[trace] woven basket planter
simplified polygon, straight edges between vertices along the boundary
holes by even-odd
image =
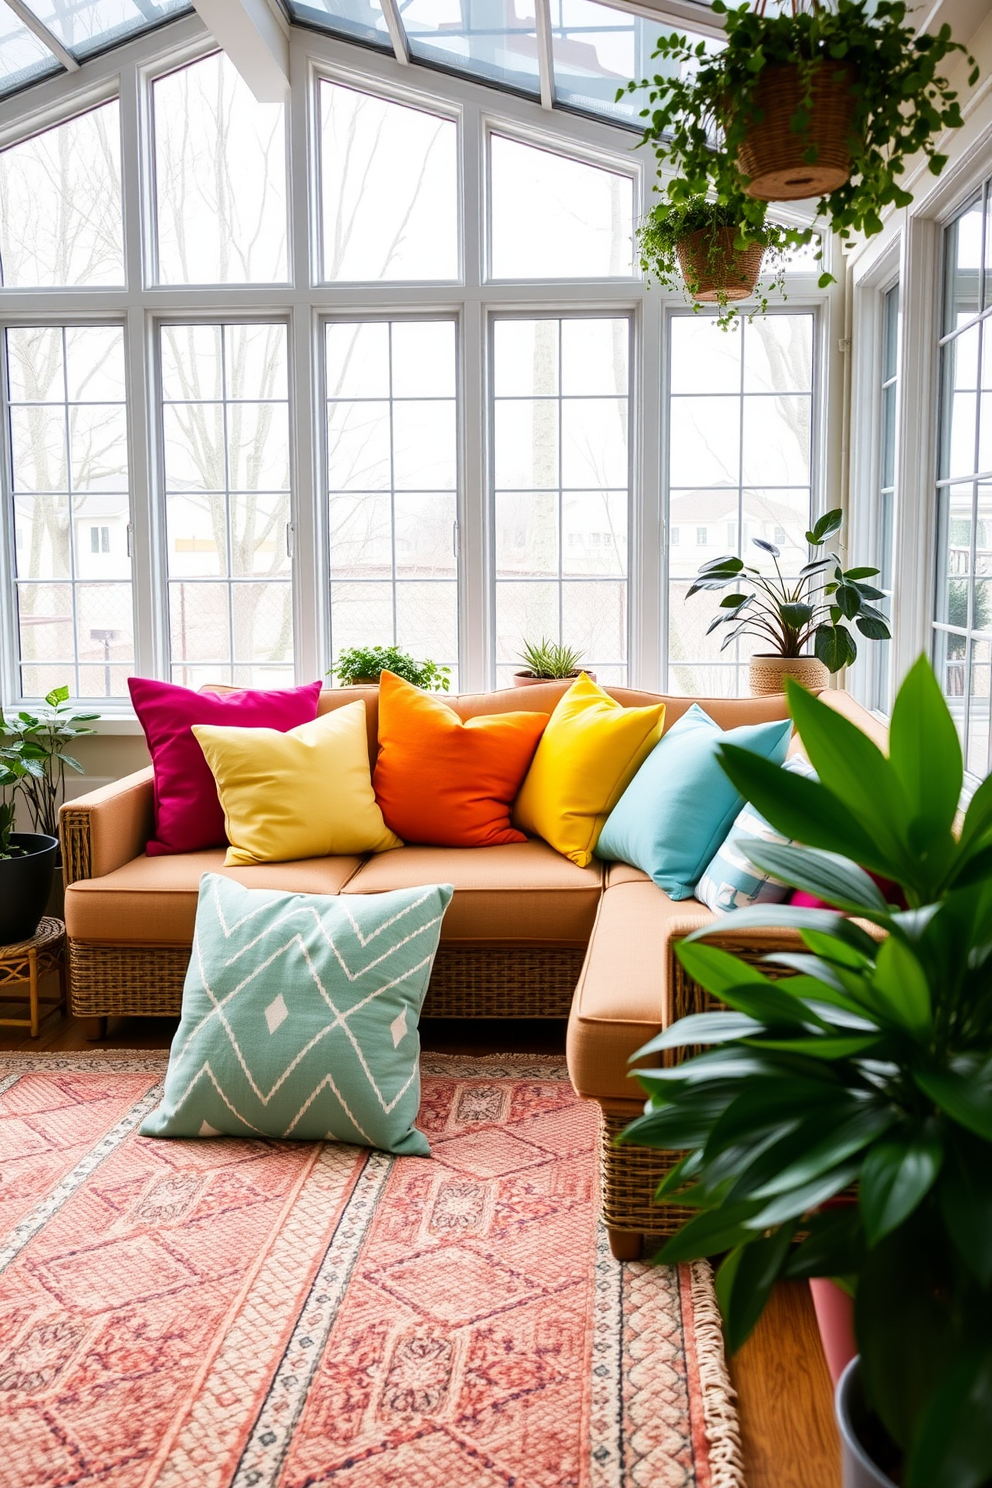
[[[753,294],[760,274],[764,251],[763,245],[755,244],[741,252],[733,248],[737,230],[732,227],[701,228],[686,235],[675,247],[688,292],[698,303],[734,302],[747,299]]]
[[[853,72],[840,64],[818,62],[813,78],[811,119],[808,130],[795,134],[789,126],[805,92],[798,64],[771,64],[762,69],[754,100],[763,117],[751,126],[738,152],[737,163],[742,175],[751,178],[745,189],[748,195],[763,201],[784,201],[818,197],[832,192],[849,179],[851,171],[849,143],[855,103],[852,91]],[[812,145],[816,148],[816,158],[812,163],[803,158]]]
[[[785,689],[785,679],[791,677],[810,691],[821,690],[827,686],[829,675],[826,666],[815,657],[788,658],[771,655],[756,655],[750,659],[749,680],[752,697],[783,693]]]

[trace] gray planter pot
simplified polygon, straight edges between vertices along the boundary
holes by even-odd
[[[870,1459],[856,1432],[856,1423],[865,1415],[860,1378],[860,1360],[856,1357],[846,1367],[838,1383],[835,1400],[836,1413],[841,1442],[842,1474],[842,1488],[896,1488],[893,1480],[883,1473]]]

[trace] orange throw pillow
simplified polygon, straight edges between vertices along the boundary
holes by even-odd
[[[510,811],[549,718],[545,713],[519,712],[482,716],[463,721],[446,703],[386,671],[380,677],[378,738],[379,750],[373,781],[375,795],[386,823],[407,842],[444,846],[469,847],[525,842],[526,836],[511,826]]]

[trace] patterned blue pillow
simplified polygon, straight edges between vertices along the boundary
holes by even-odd
[[[751,804],[745,804],[735,820],[725,840],[706,868],[696,888],[696,898],[716,913],[726,913],[755,904],[784,902],[792,891],[789,887],[769,874],[764,874],[748,861],[739,845],[741,838],[758,838],[775,843],[786,843],[790,840],[777,832]],[[804,757],[796,755],[785,760],[782,769],[816,779],[816,772]]]

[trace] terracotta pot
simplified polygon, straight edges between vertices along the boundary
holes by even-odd
[[[829,674],[825,665],[814,657],[787,658],[775,655],[756,655],[750,659],[749,680],[752,696],[764,696],[785,692],[785,678],[791,677],[812,692],[821,690],[827,686]]]
[[[824,1353],[832,1383],[836,1387],[845,1369],[858,1352],[854,1329],[854,1305],[852,1296],[830,1278],[810,1278],[809,1285]]]
[[[733,302],[747,299],[753,294],[760,274],[764,251],[762,245],[753,245],[742,252],[733,248],[737,230],[731,227],[697,229],[676,244],[676,250],[686,287],[693,299],[700,303],[715,303],[721,300]]]
[[[594,672],[582,669],[571,674],[566,678],[551,678],[535,675],[529,672],[517,672],[513,674],[512,686],[517,687],[525,687],[537,685],[543,685],[556,681],[570,681],[580,676],[583,670],[592,682],[597,680]]]
[[[842,1488],[897,1488],[894,1482],[873,1460],[861,1439],[867,1435],[868,1417],[861,1386],[859,1358],[854,1358],[846,1368],[837,1387],[835,1398],[835,1409],[841,1441],[842,1475]]]
[[[737,164],[742,175],[750,178],[745,190],[751,197],[766,201],[784,201],[818,197],[834,191],[849,179],[851,172],[849,141],[855,105],[852,68],[825,61],[816,63],[812,86],[812,109],[808,130],[794,134],[790,124],[806,89],[797,63],[770,64],[762,68],[754,100],[763,117],[750,127],[738,153]],[[803,158],[812,145],[817,151],[813,163]]]

